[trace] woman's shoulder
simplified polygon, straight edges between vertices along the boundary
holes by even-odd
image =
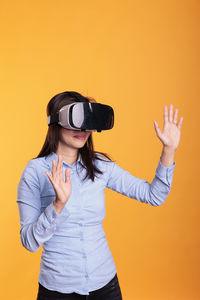
[[[49,156],[45,156],[41,157],[38,157],[30,159],[27,163],[27,167],[33,167],[37,168],[39,166],[46,165],[48,164],[47,157]]]
[[[37,174],[39,175],[44,169],[48,169],[49,167],[49,161],[48,159],[49,155],[46,156],[33,158],[31,159],[27,162],[23,171],[24,174],[29,174],[27,173],[34,175],[32,174]]]
[[[50,156],[48,155],[46,156],[33,158],[28,161],[25,166],[21,174],[20,181],[20,182],[24,182],[24,181],[30,185],[31,186],[37,187],[42,189],[44,185],[45,186],[48,186],[48,178],[45,172],[48,171],[50,171],[50,162],[46,159]]]
[[[95,152],[95,164],[100,167],[105,169],[109,169],[112,168],[115,163],[116,162],[111,159],[113,158],[110,158],[110,159],[105,156],[101,153]]]

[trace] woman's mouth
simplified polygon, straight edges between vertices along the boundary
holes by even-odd
[[[84,135],[78,135],[74,136],[74,137],[80,140],[85,140],[86,136]]]

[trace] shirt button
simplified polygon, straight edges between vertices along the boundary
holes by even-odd
[[[88,274],[87,275],[86,273],[85,278],[88,278]]]
[[[82,228],[83,224],[83,223],[79,223],[79,224]]]
[[[84,254],[81,256],[84,258],[86,258],[86,255]]]

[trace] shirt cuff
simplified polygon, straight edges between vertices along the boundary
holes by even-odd
[[[172,181],[173,174],[174,170],[176,164],[175,161],[174,161],[172,166],[167,166],[169,167],[164,166],[161,161],[161,157],[159,160],[159,161],[156,171],[156,175],[160,178],[164,180],[166,180],[168,185],[171,185]]]
[[[47,219],[50,224],[55,223],[57,225],[61,223],[67,219],[70,215],[69,209],[65,205],[61,213],[57,213],[53,204],[53,202],[49,205],[48,205],[44,211],[45,214]]]

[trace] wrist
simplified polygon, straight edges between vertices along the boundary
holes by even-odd
[[[56,200],[53,202],[53,204],[55,209],[57,213],[61,213],[65,205],[63,204],[62,204]]]
[[[171,154],[175,154],[176,151],[177,150],[169,146],[163,146],[163,148],[162,152]]]
[[[175,152],[175,149],[169,148],[171,147],[166,147],[164,146],[162,151],[161,158],[161,162],[165,167],[169,167],[173,165]]]

